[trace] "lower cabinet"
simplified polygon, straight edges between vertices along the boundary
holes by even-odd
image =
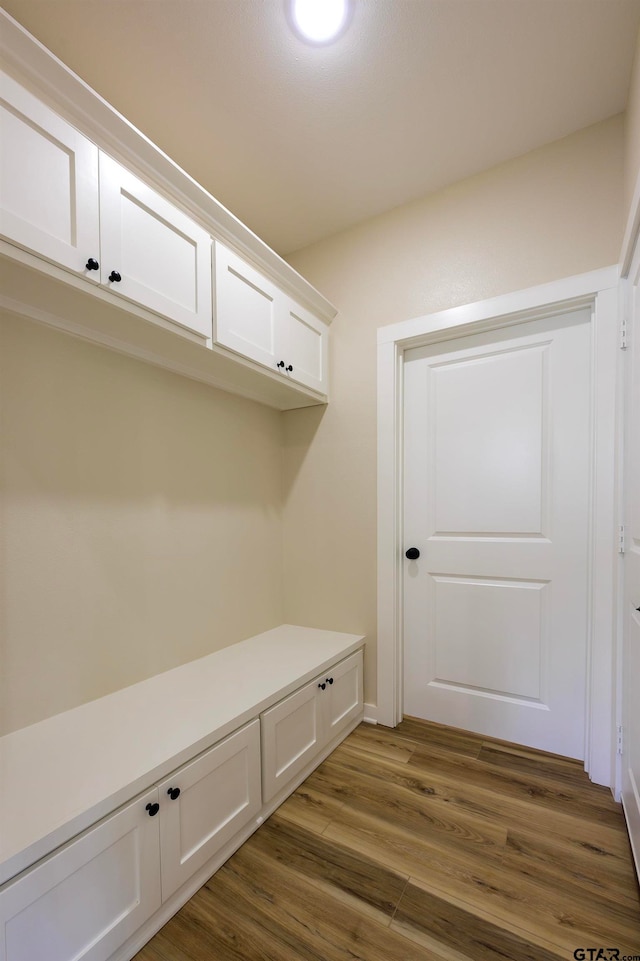
[[[156,787],[106,819],[0,891],[0,961],[105,961],[182,885],[258,813],[261,807],[259,719],[254,720],[180,769]]]
[[[364,654],[359,649],[181,767],[153,787],[0,888],[0,961],[109,961],[161,907],[166,910],[176,892],[221,851],[254,822],[265,805],[276,793],[296,787],[294,781],[361,716],[363,703],[362,667]]]
[[[173,774],[159,786],[162,895],[164,901],[211,859],[240,829],[257,815],[261,808],[260,767],[260,721],[256,719]]]
[[[160,871],[159,818],[150,815],[148,805],[157,805],[158,792],[155,788],[94,827],[8,885],[0,895],[0,960],[10,961],[104,961],[161,906]]]
[[[286,786],[294,778],[361,713],[363,704],[363,653],[359,650],[266,711],[261,716],[262,760],[262,785],[263,801],[267,802]]]

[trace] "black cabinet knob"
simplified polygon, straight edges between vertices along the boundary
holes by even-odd
[[[120,273],[114,270],[110,273],[110,274],[108,278],[109,281],[113,283],[120,282],[122,278],[121,277]]]
[[[149,816],[153,817],[158,813],[159,809],[159,803],[149,803],[146,805],[146,809],[149,813]]]
[[[293,372],[293,368],[292,365],[289,365],[284,369],[288,372]]]
[[[282,360],[278,362],[276,366],[279,368],[284,368],[285,366],[285,362]]]
[[[418,548],[412,547],[407,550],[405,555],[407,559],[414,560],[418,559],[420,556],[420,552]]]
[[[326,679],[326,680],[329,685],[331,685],[334,683],[334,679],[331,677],[330,677]]]
[[[99,265],[98,261],[93,258],[89,258],[86,264],[86,269],[90,271],[99,269]]]
[[[318,684],[318,687],[325,691],[326,688],[326,683],[324,682]]]
[[[172,800],[174,800],[178,798],[181,792],[180,793],[180,788],[175,787],[177,788],[168,788],[167,793]]]

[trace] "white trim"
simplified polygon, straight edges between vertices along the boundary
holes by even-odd
[[[368,724],[377,725],[377,705],[365,702],[364,707],[364,711],[363,722]]]
[[[592,585],[590,663],[587,699],[587,753],[585,767],[595,782],[614,786],[614,734],[617,566],[615,562],[616,474],[616,369],[617,363],[618,267],[614,266],[388,326],[378,332],[378,722],[393,727],[402,719],[402,594],[401,589],[403,356],[406,349],[429,342],[442,341],[473,332],[518,324],[539,317],[593,305],[592,320],[594,350],[593,391],[593,474],[591,559]]]

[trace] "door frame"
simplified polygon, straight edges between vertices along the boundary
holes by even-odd
[[[403,379],[405,350],[499,328],[514,328],[523,323],[587,307],[591,308],[592,356],[589,599],[588,615],[585,768],[594,782],[614,787],[616,780],[614,724],[619,698],[616,672],[618,595],[617,532],[619,523],[617,382],[620,308],[618,266],[613,266],[387,326],[378,329],[378,568],[377,705],[375,721],[393,728],[402,719],[403,697],[402,520],[403,516]]]

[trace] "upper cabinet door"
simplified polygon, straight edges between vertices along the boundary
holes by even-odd
[[[284,359],[276,356],[277,344],[278,305],[281,294],[278,288],[236,254],[220,243],[215,242],[215,285],[216,291],[215,332],[214,341],[267,367],[276,368],[278,361]]]
[[[328,392],[327,364],[328,358],[328,327],[301,306],[287,298],[283,315],[282,352],[286,360],[285,369],[293,380],[323,394]]]
[[[157,313],[209,339],[212,331],[211,276],[211,237],[204,229],[111,158],[100,152],[100,214],[102,247],[101,282],[112,291]]]
[[[98,150],[93,144],[3,72],[0,76],[0,136],[2,143],[0,166],[0,232],[5,239],[29,250],[65,268],[84,275],[96,283],[99,271],[86,268],[90,258],[97,265],[100,259],[98,189]]]

